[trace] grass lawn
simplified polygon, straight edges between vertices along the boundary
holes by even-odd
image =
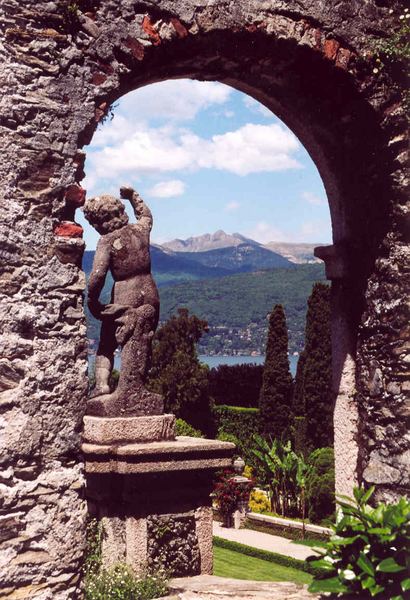
[[[257,558],[244,555],[244,554],[223,548],[214,546],[214,575],[237,579],[263,581],[291,581],[300,584],[309,584],[312,580],[312,575],[293,568],[283,566]]]

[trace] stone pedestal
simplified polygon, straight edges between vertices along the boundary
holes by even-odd
[[[101,419],[97,417],[85,417],[85,441],[82,447],[84,453],[87,483],[87,497],[91,516],[102,520],[104,533],[103,540],[103,561],[108,566],[121,561],[131,565],[136,572],[141,572],[146,566],[155,568],[163,565],[174,577],[212,573],[212,512],[210,496],[215,469],[230,467],[235,446],[231,443],[185,437],[172,438],[173,418],[169,414],[157,417],[138,417],[127,423],[128,419]],[[157,433],[161,428],[158,423],[146,419],[163,419],[163,429],[169,437],[161,440],[129,442],[130,432],[135,431],[137,440],[144,436],[142,432],[151,426]],[[98,433],[106,431],[106,443],[97,443]]]

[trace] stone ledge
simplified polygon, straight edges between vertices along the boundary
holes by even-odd
[[[166,600],[214,600],[249,600],[253,599],[264,600],[314,600],[320,597],[308,592],[306,586],[304,586],[289,582],[267,582],[232,579],[209,575],[200,575],[193,577],[177,578],[170,580],[170,590],[171,594],[163,599]]]
[[[85,442],[92,444],[102,444],[106,445],[147,442],[175,439],[175,416],[170,414],[168,415],[162,415],[139,417],[116,417],[110,418],[106,417],[88,416],[84,416],[84,428],[83,437]]]
[[[173,441],[162,441],[117,445],[102,445],[86,443],[82,444],[82,450],[85,455],[86,462],[85,467],[87,473],[117,473],[122,474],[145,473],[157,473],[161,472],[228,468],[232,463],[232,457],[236,446],[229,442],[179,436]]]

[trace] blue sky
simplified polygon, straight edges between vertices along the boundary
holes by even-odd
[[[246,95],[218,82],[201,82],[190,80],[170,80],[141,88],[124,96],[115,108],[113,120],[99,127],[87,149],[86,177],[82,184],[90,197],[105,193],[119,196],[119,186],[130,183],[144,198],[154,214],[154,226],[151,239],[157,243],[209,233],[222,229],[228,233],[238,232],[264,243],[271,241],[331,243],[330,215],[323,184],[315,166],[304,148],[291,131],[274,115],[258,102]],[[84,227],[87,249],[94,249],[99,235],[87,224],[80,209],[75,219]]]

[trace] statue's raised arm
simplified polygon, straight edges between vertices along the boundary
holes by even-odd
[[[152,214],[149,208],[145,203],[141,196],[130,186],[122,186],[120,189],[120,194],[121,198],[129,200],[133,208],[134,212],[139,224],[152,230],[153,220]]]

